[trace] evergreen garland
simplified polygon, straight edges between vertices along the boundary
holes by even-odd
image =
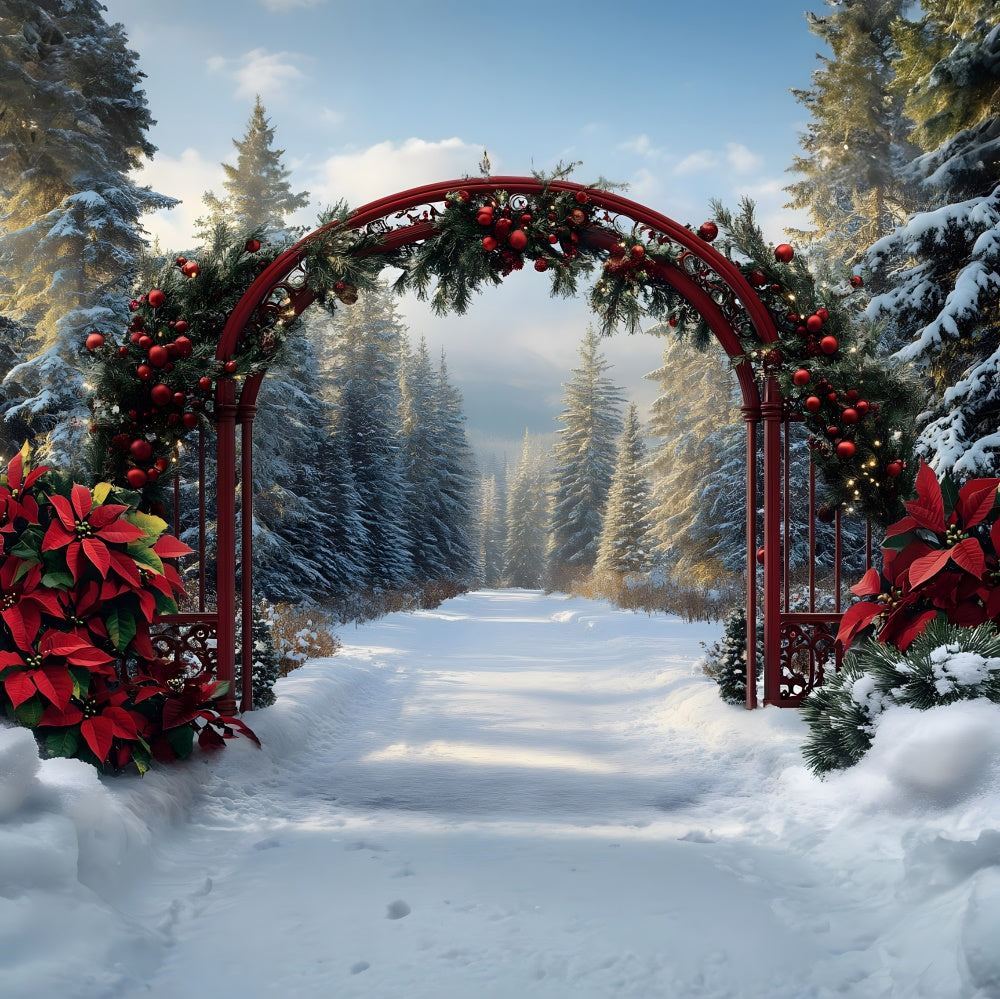
[[[824,685],[813,689],[801,705],[802,715],[812,733],[802,749],[808,768],[818,774],[853,766],[870,748],[881,713],[891,705],[906,705],[923,710],[957,701],[984,698],[1000,704],[1000,636],[992,623],[972,628],[955,625],[941,618],[932,621],[904,652],[870,637],[846,656],[840,672],[828,676]]]

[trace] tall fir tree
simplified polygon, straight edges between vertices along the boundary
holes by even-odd
[[[607,500],[594,574],[609,572],[622,574],[642,572],[650,568],[653,560],[652,551],[653,544],[649,529],[650,505],[650,488],[646,476],[646,451],[636,405],[633,401],[627,408]]]
[[[580,367],[573,369],[571,381],[565,383],[564,409],[559,418],[562,425],[554,449],[552,516],[548,557],[548,585],[554,589],[568,589],[572,582],[587,575],[596,562],[605,506],[614,468],[617,441],[621,430],[622,391],[605,375],[611,366],[600,350],[600,335],[589,326],[579,348]]]
[[[994,474],[1000,451],[1000,256],[1000,8],[988,0],[928,1],[918,21],[898,26],[897,82],[915,126],[913,137],[927,151],[910,165],[909,177],[920,193],[923,207],[894,232],[875,243],[867,253],[872,298],[868,315],[885,324],[900,361],[914,365],[925,376],[929,402],[921,420],[918,450],[939,473],[949,471],[958,479]]]
[[[0,312],[31,330],[25,360],[6,373],[7,416],[28,423],[47,460],[78,471],[87,423],[81,347],[87,333],[116,333],[127,321],[128,292],[144,242],[140,214],[176,203],[171,199],[137,186],[127,176],[155,151],[145,135],[152,124],[135,59],[120,24],[107,24],[99,0],[8,0],[0,34],[0,85],[5,109],[0,121]]]
[[[813,244],[813,254],[831,265],[852,263],[876,240],[891,231],[905,218],[909,202],[901,170],[916,152],[908,140],[908,123],[902,112],[903,99],[893,90],[894,26],[908,0],[825,0],[831,12],[824,16],[806,14],[811,31],[830,46],[832,57],[819,56],[823,66],[814,72],[811,88],[793,91],[796,100],[808,110],[811,118],[799,141],[804,154],[795,158],[789,169],[802,177],[784,189],[792,196],[787,207],[806,210],[814,230],[788,230],[798,240]]]
[[[477,521],[477,533],[478,545],[477,566],[481,585],[492,588],[500,586],[502,581],[505,531],[505,502],[500,485],[495,474],[484,474],[480,476],[478,493],[479,501],[479,511]]]
[[[341,436],[358,499],[358,514],[363,530],[359,554],[364,584],[381,590],[400,589],[415,579],[411,542],[406,523],[408,493],[401,437],[401,406],[399,380],[401,344],[406,332],[391,294],[385,289],[366,293],[353,305],[337,309],[333,322],[319,322],[309,329],[316,345],[324,392],[336,409],[335,433]]]
[[[226,194],[220,198],[208,190],[202,198],[209,212],[197,221],[201,234],[206,238],[221,224],[230,234],[248,232],[260,228],[269,233],[281,233],[286,229],[288,216],[308,204],[308,192],[293,193],[289,179],[291,172],[283,166],[282,160],[285,150],[273,148],[275,134],[258,94],[242,139],[232,140],[237,153],[237,165],[221,164],[225,173],[223,184]]]
[[[510,482],[506,507],[506,540],[504,549],[502,579],[505,586],[532,589],[542,586],[546,568],[546,551],[548,539],[549,516],[547,494],[547,477],[541,454],[526,430],[519,460]]]

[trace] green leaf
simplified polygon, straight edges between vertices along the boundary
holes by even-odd
[[[41,582],[44,587],[52,589],[67,590],[72,588],[74,584],[73,576],[68,572],[61,571],[47,572],[43,575]]]
[[[195,731],[193,727],[186,725],[168,731],[163,734],[179,758],[184,759],[191,755]]]
[[[45,739],[45,749],[48,756],[53,757],[73,758],[79,746],[79,734],[75,728],[67,728],[48,734]]]
[[[69,665],[67,669],[74,682],[74,689],[73,696],[80,698],[88,691],[92,673],[85,666]]]
[[[149,548],[142,548],[135,551],[130,543],[129,548],[129,554],[137,564],[154,572],[159,575],[163,575],[163,565],[158,555]]]
[[[148,547],[156,541],[168,528],[167,522],[159,517],[137,511],[133,513],[123,515],[122,519],[126,520],[145,532],[147,537],[128,544],[130,552],[133,544],[142,548]]]
[[[155,601],[155,612],[157,616],[176,614],[178,611],[176,601],[168,595],[163,593],[159,590],[152,590]]]
[[[129,612],[115,608],[106,616],[105,621],[109,636],[118,652],[124,652],[135,636],[137,630],[134,615]]]
[[[955,482],[946,474],[940,483],[942,496],[944,504],[944,516],[946,520],[954,510],[957,504],[959,495],[959,489]]]
[[[14,712],[18,722],[23,726],[33,729],[37,727],[41,719],[43,712],[43,706],[40,697],[35,696],[26,701],[16,708]]]

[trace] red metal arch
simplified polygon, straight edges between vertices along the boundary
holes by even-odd
[[[220,337],[216,357],[222,361],[232,356],[242,335],[269,309],[273,320],[276,296],[284,315],[300,315],[316,298],[304,283],[303,263],[312,244],[335,229],[382,231],[382,245],[387,251],[422,241],[434,232],[428,208],[443,202],[449,192],[464,189],[475,195],[503,190],[509,194],[538,195],[548,190],[586,193],[591,211],[603,211],[609,219],[623,219],[682,248],[679,263],[657,264],[652,275],[668,283],[699,312],[729,357],[744,357],[735,324],[764,344],[779,339],[768,311],[736,266],[688,228],[661,214],[617,194],[566,181],[543,182],[532,177],[503,176],[477,180],[466,178],[417,187],[370,203],[343,220],[320,227],[276,258],[256,279],[233,310]],[[755,676],[756,638],[756,427],[763,420],[765,463],[764,601],[765,701],[781,702],[778,684],[780,568],[780,456],[783,401],[773,380],[766,385],[763,401],[750,364],[744,359],[735,365],[747,428],[747,563],[748,679]],[[218,382],[215,409],[218,433],[218,525],[217,529],[218,673],[222,680],[234,680],[236,543],[236,424],[241,426],[242,447],[241,480],[249,483],[253,418],[263,374],[246,379],[238,396],[233,381]],[[252,582],[249,571],[242,574],[243,688],[243,708],[250,707],[249,663]],[[610,248],[616,237],[604,227],[583,227],[579,236],[599,248]],[[251,516],[241,516],[244,565],[250,564]],[[756,706],[755,682],[747,682],[747,708]]]

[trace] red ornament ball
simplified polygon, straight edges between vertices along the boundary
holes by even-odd
[[[494,234],[498,239],[502,239],[508,236],[513,225],[512,219],[506,218],[501,218],[496,223],[494,227]]]
[[[868,413],[871,405],[865,400],[859,399],[854,407],[860,415],[864,415]]]
[[[492,236],[487,236],[482,239],[482,247],[488,252],[489,252],[497,248],[497,240]]]
[[[155,483],[159,477],[159,471],[154,467],[147,470],[147,479],[149,483]]]
[[[818,333],[823,324],[823,319],[817,314],[813,314],[806,319],[805,323],[807,331],[811,333]]]
[[[835,425],[829,425],[826,430],[827,436],[831,438],[831,439],[835,439],[841,436],[840,429]]]
[[[759,288],[766,284],[766,276],[762,270],[754,269],[748,276],[749,283],[754,287]]]
[[[176,259],[176,265],[179,267],[183,266],[187,262],[187,258],[183,256],[178,256]]]
[[[534,269],[539,272],[543,272],[548,269],[548,265],[547,261],[543,258],[537,258],[534,262]]]
[[[582,191],[577,191],[575,195],[575,199],[578,204],[584,204],[588,203],[589,199],[588,195]]]
[[[862,277],[858,275],[855,275],[850,278],[850,283],[853,288],[857,289],[863,287],[863,281]]]
[[[197,277],[200,270],[199,264],[195,261],[188,261],[181,267],[181,271],[186,277],[193,278]]]
[[[190,339],[184,336],[178,336],[172,345],[178,356],[185,358],[191,356],[193,349],[193,345]]]
[[[123,345],[118,348],[118,353],[120,357],[125,358],[128,353],[127,347]]]
[[[189,328],[189,324],[183,320],[178,320],[174,325],[175,332],[179,334],[183,334],[187,332]]]
[[[848,424],[853,424],[857,423],[860,415],[857,409],[850,407],[843,410],[841,418],[843,423]]]
[[[182,423],[185,428],[192,429],[198,424],[198,416],[192,412],[185,412],[182,416]]]
[[[516,251],[521,251],[528,245],[528,235],[521,229],[516,229],[511,232],[508,240],[510,247]]]
[[[759,564],[763,565],[765,560],[766,550],[764,547],[760,547],[757,551],[756,555],[756,559]]]
[[[859,394],[857,390],[851,389],[845,392],[845,398],[849,403],[853,403],[857,401]]]
[[[794,249],[790,244],[785,243],[777,245],[774,252],[776,260],[783,263],[788,263],[794,258]]]
[[[834,390],[827,393],[827,399],[832,403],[836,403],[837,399],[837,394]]]
[[[815,314],[824,322],[829,319],[829,311],[825,308],[818,308]]]
[[[238,367],[237,362],[233,360],[225,361],[224,367],[224,371],[228,374],[232,374],[236,373]]]
[[[713,221],[706,221],[699,226],[698,234],[703,241],[712,242],[718,237],[718,227]]]
[[[186,396],[184,392],[178,391],[173,394],[172,400],[175,406],[183,407],[186,401]]]
[[[131,442],[129,448],[129,452],[136,461],[144,463],[149,461],[152,456],[153,450],[151,445],[146,439],[138,438]]]
[[[204,376],[199,379],[198,383],[199,387],[202,391],[207,392],[211,390],[213,386],[213,382],[211,378],[207,376]]]
[[[168,349],[162,345],[154,345],[149,348],[149,363],[154,367],[163,367],[169,361],[170,357]]]
[[[260,241],[256,239],[251,239],[246,242],[245,246],[245,250],[250,253],[255,253],[259,251],[261,247]]]
[[[150,397],[155,406],[162,407],[166,406],[172,401],[173,393],[169,386],[163,383],[158,383],[151,388]]]
[[[90,334],[86,337],[85,344],[87,350],[92,351],[103,345],[106,342],[104,336],[99,333],[95,332]]]
[[[898,477],[901,473],[903,469],[902,461],[896,460],[889,462],[886,467],[886,471],[889,476],[893,478]]]
[[[153,308],[157,308],[163,305],[166,300],[166,295],[161,289],[152,289],[147,296],[147,303]]]
[[[842,441],[837,444],[836,450],[838,457],[844,460],[848,460],[854,456],[856,452],[856,447],[854,443],[850,441]]]
[[[820,348],[824,354],[831,355],[838,349],[839,344],[837,339],[832,336],[825,336],[820,342]]]
[[[480,209],[477,214],[477,220],[480,225],[487,226],[491,225],[493,221],[493,209],[489,205]]]
[[[797,369],[792,376],[792,380],[795,385],[801,387],[809,383],[810,379],[810,372],[805,369]]]
[[[143,469],[137,468],[130,468],[126,474],[126,479],[130,487],[134,489],[140,489],[145,486],[148,480],[147,474]]]
[[[153,373],[152,368],[144,364],[138,366],[136,373],[139,379],[145,381],[151,380]]]
[[[630,253],[633,260],[642,260],[645,255],[645,250],[643,246],[638,243],[631,248]]]
[[[143,334],[139,334],[134,342],[141,348],[147,351],[153,344],[152,339],[147,335]]]
[[[822,403],[819,397],[814,395],[806,398],[804,405],[809,412],[816,413],[821,409]]]

